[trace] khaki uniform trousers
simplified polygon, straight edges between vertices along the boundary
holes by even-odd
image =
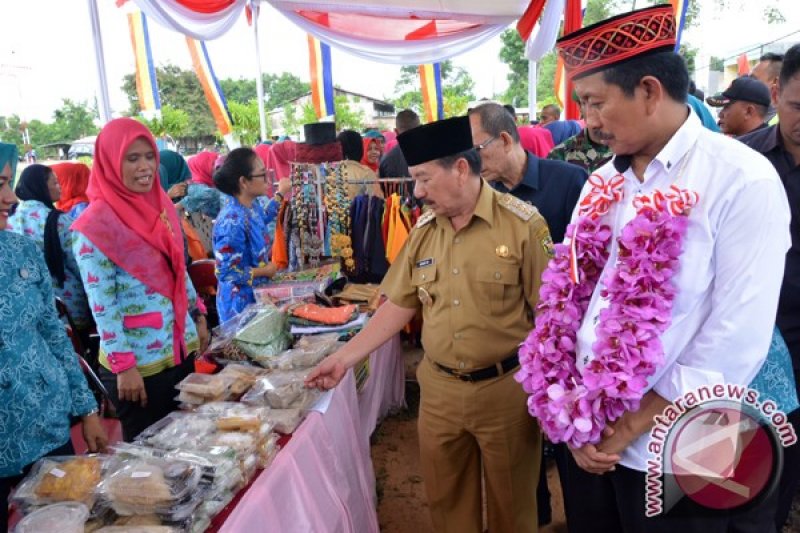
[[[500,377],[477,382],[464,382],[437,369],[426,357],[417,369],[421,392],[420,412],[418,422],[422,469],[434,530],[438,533],[479,533],[483,532],[481,473],[483,468],[487,500],[489,533],[530,533],[538,530],[536,493],[540,466],[542,439],[538,424],[527,412],[527,396],[513,377],[515,370]]]

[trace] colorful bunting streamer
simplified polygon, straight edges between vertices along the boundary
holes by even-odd
[[[554,80],[554,90],[556,99],[561,109],[565,108],[568,101],[567,86],[567,77],[565,74],[565,70],[563,58],[559,55],[557,58],[557,62]]]
[[[564,24],[564,34],[569,34],[581,28],[583,23],[583,13],[581,0],[566,0]],[[562,65],[562,78],[566,79],[562,102],[565,113],[566,120],[576,120],[580,119],[580,109],[578,103],[573,100],[570,96],[574,90],[572,79],[564,75],[563,70],[563,63]]]
[[[312,96],[312,100],[317,118],[320,120],[335,114],[334,99],[334,91],[332,73],[331,51],[330,46],[320,41],[309,34],[308,39],[310,72]]]
[[[679,50],[681,42],[682,33],[685,26],[686,16],[690,0],[670,0],[674,10],[676,20],[678,21],[678,25],[676,37],[675,52],[677,53]]]
[[[746,53],[742,53],[737,60],[737,76],[745,76],[749,75],[751,70],[749,60]]]
[[[419,66],[419,71],[425,115],[425,119],[428,123],[444,119],[444,108],[442,91],[441,68],[440,62],[432,64],[424,64]]]
[[[208,102],[218,130],[223,137],[229,136],[232,132],[233,122],[229,112],[227,103],[212,66],[204,41],[199,41],[186,36],[187,43],[195,72],[202,87]]]
[[[145,114],[153,115],[160,111],[161,105],[149,36],[147,21],[145,14],[138,10],[128,14],[128,21],[131,41],[134,53],[136,70],[135,75],[136,86],[140,109]]]

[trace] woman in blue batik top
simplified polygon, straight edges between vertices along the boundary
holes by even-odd
[[[277,271],[277,267],[270,260],[273,236],[268,233],[267,226],[276,218],[280,203],[290,187],[290,181],[285,178],[280,181],[274,198],[265,206],[257,199],[267,194],[266,169],[262,161],[251,148],[239,148],[230,152],[224,163],[214,176],[215,185],[223,193],[231,197],[223,206],[214,224],[213,243],[218,279],[217,308],[221,323],[241,312],[249,304],[255,302],[253,287],[264,285]]]
[[[39,248],[32,240],[7,230],[9,215],[16,198],[10,187],[17,161],[16,145],[0,143],[0,531],[7,531],[8,509],[7,500],[11,489],[37,460],[47,455],[68,455],[74,453],[70,440],[70,417],[82,417],[83,435],[90,451],[105,451],[107,438],[97,415],[97,404],[80,369],[77,357],[56,312],[50,273]]]
[[[22,173],[15,189],[16,195],[20,201],[15,213],[8,221],[8,229],[31,238],[43,250],[46,263],[52,279],[55,295],[62,299],[76,327],[83,330],[88,328],[93,324],[85,291],[81,281],[79,268],[72,250],[74,235],[70,228],[74,217],[57,209],[54,204],[60,200],[61,192],[59,182],[54,173],[49,167],[39,164],[29,165]]]

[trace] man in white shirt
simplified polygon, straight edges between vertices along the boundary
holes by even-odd
[[[688,73],[682,59],[673,53],[675,22],[671,6],[657,6],[622,15],[575,32],[559,40],[558,48],[584,107],[587,128],[596,131],[617,156],[596,172],[603,180],[600,192],[612,192],[610,204],[599,220],[611,228],[609,256],[578,328],[574,352],[579,375],[598,357],[597,325],[609,305],[605,281],[620,259],[618,237],[636,214],[643,194],[656,199],[655,192],[688,191],[697,195],[688,213],[688,228],[683,238],[679,266],[670,283],[677,289],[669,314],[672,322],[660,336],[664,360],[648,378],[639,409],[628,411],[606,426],[599,442],[570,447],[574,461],[569,468],[566,497],[568,526],[571,532],[703,532],[745,531],[762,532],[771,529],[776,500],[773,494],[744,509],[711,510],[686,496],[665,514],[648,518],[645,513],[646,472],[653,417],[675,400],[699,387],[720,384],[749,384],[762,368],[772,334],[786,252],[790,245],[788,201],[778,176],[767,160],[733,140],[704,129],[686,103]],[[597,197],[597,180],[585,185],[580,203]],[[576,223],[580,207],[572,218]]]

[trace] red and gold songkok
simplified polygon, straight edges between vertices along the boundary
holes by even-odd
[[[581,29],[565,36],[558,40],[557,49],[564,62],[567,73],[572,79],[583,77],[635,58],[650,54],[674,50],[676,42],[676,23],[674,11],[670,4],[649,7],[616,16]]]

